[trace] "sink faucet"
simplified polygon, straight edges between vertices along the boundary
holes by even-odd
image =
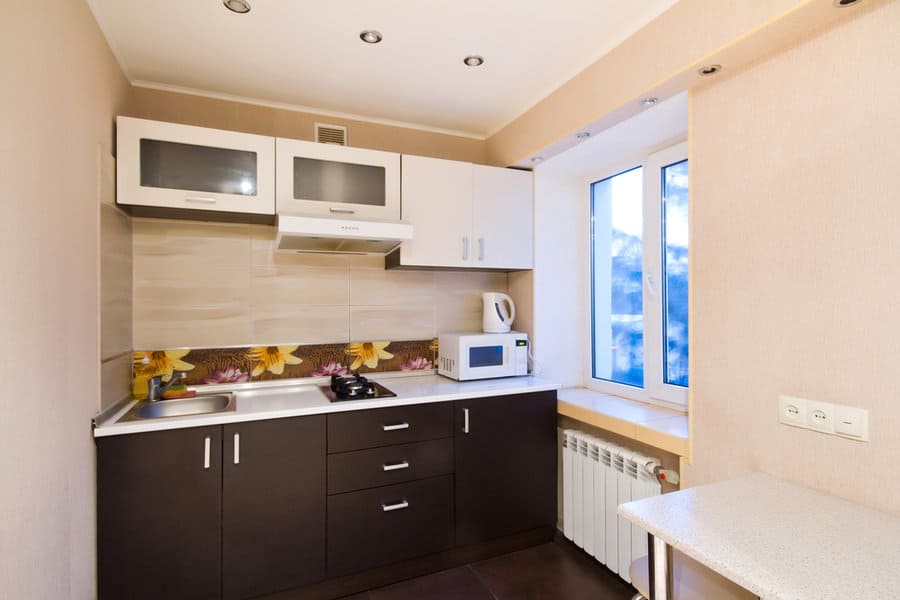
[[[174,383],[186,379],[187,374],[183,372],[173,375],[169,382],[164,385],[162,383],[162,375],[159,375],[149,378],[148,383],[148,402],[155,402],[161,400],[163,395]]]

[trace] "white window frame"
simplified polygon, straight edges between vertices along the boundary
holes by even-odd
[[[588,251],[585,271],[588,275],[587,292],[587,318],[588,327],[585,380],[587,388],[604,393],[655,404],[683,411],[687,409],[688,388],[663,383],[664,373],[662,283],[663,264],[662,243],[662,168],[688,159],[688,145],[686,141],[662,149],[640,155],[599,171],[584,182],[587,197]],[[643,338],[644,360],[644,388],[593,378],[593,292],[590,274],[591,256],[591,184],[606,179],[639,166],[642,167],[643,187],[643,290],[644,334]]]

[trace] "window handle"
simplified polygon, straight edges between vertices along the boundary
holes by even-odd
[[[648,273],[646,276],[646,281],[648,290],[652,296],[656,297],[658,295],[658,291],[656,279],[653,274]]]

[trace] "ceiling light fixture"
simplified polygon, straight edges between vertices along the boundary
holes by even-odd
[[[249,3],[245,0],[223,0],[223,4],[231,11],[239,14],[244,14],[248,13],[251,9]]]
[[[834,6],[840,8],[844,8],[852,6],[859,3],[862,0],[834,0]]]
[[[537,163],[542,161],[544,157],[540,156],[535,156],[530,159],[532,163]]]
[[[578,132],[575,136],[577,139],[582,140],[589,138],[591,135],[591,133],[587,131]]]
[[[360,39],[365,42],[369,44],[376,44],[382,41],[383,37],[381,33],[375,30],[363,30],[359,35]]]
[[[641,100],[640,103],[643,106],[647,107],[655,105],[660,101],[657,97],[649,97]]]
[[[718,64],[711,64],[700,68],[697,73],[702,76],[710,76],[715,74],[722,70],[722,66]]]
[[[480,56],[476,55],[469,55],[464,58],[464,64],[471,67],[476,67],[481,66],[484,62],[484,58]]]

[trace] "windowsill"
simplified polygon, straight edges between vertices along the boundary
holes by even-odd
[[[686,458],[688,451],[688,419],[687,415],[677,411],[654,406],[632,400],[605,394],[584,388],[566,388],[558,391],[558,413],[574,419],[675,454]]]

